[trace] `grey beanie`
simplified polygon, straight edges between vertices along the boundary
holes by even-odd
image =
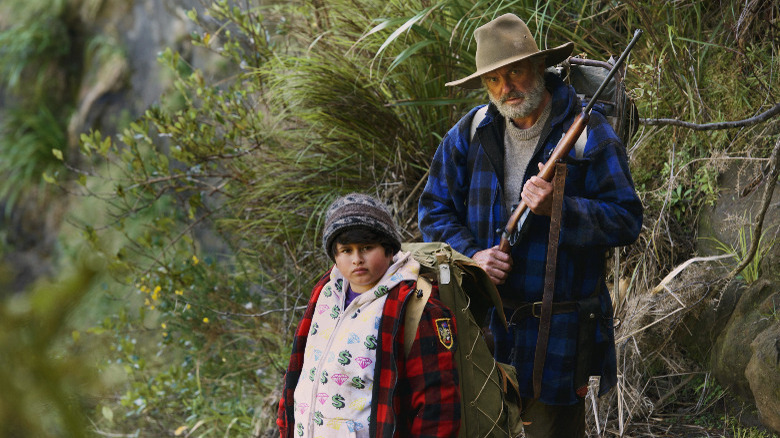
[[[397,230],[391,215],[386,205],[380,201],[370,196],[358,193],[352,193],[337,199],[327,209],[323,237],[323,247],[328,256],[333,259],[330,249],[336,236],[341,232],[352,228],[363,227],[388,237],[394,246],[393,253],[399,251],[401,247],[400,235]]]

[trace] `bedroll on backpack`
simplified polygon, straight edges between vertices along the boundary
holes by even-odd
[[[639,115],[635,105],[626,92],[624,80],[625,66],[619,69],[603,91],[597,103],[616,133],[627,148],[633,136],[637,131],[639,123]],[[587,104],[607,76],[615,61],[612,57],[608,62],[571,57],[559,67],[561,76],[565,82],[573,86],[578,96],[583,100],[583,104]]]
[[[471,259],[453,250],[446,243],[434,242],[430,243],[404,243],[401,250],[409,252],[421,265],[420,276],[438,283],[440,300],[454,313],[458,335],[458,347],[455,352],[455,359],[458,372],[461,397],[461,425],[459,437],[518,437],[523,429],[520,414],[521,405],[516,374],[513,366],[495,361],[482,332],[481,325],[491,307],[496,307],[500,318],[506,323],[498,291],[483,270]],[[419,315],[406,321],[405,333],[415,333],[419,324]],[[408,307],[424,306],[427,297],[421,301],[413,298]],[[413,314],[415,310],[407,308],[407,314]]]

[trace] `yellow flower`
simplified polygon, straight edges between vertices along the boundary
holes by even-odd
[[[168,326],[164,323],[162,323],[161,326],[162,329],[166,329],[167,327]]]
[[[204,317],[203,320],[204,323],[209,323],[209,319],[208,317]]]
[[[192,257],[192,261],[194,265],[197,265],[199,262],[199,260],[196,255],[193,255]]]
[[[178,295],[183,295],[183,291],[179,290],[175,290],[175,294]]]

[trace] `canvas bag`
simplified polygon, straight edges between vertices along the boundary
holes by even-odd
[[[412,257],[421,264],[418,293],[411,297],[407,305],[405,324],[405,350],[408,352],[418,327],[422,310],[430,294],[430,281],[438,283],[439,298],[453,313],[457,330],[458,347],[455,351],[456,366],[458,370],[461,399],[461,425],[459,437],[477,438],[490,437],[517,437],[521,434],[522,424],[520,417],[521,403],[515,370],[513,366],[495,361],[481,330],[481,322],[485,320],[491,307],[495,307],[501,320],[506,325],[503,309],[497,289],[484,271],[471,259],[457,252],[445,243],[402,243],[402,251],[411,252]]]
[[[621,139],[625,148],[629,145],[639,126],[639,114],[634,103],[627,94],[624,80],[625,64],[616,73],[602,92],[597,103],[601,107],[597,110],[604,114],[616,133]],[[583,101],[583,105],[587,104],[607,76],[616,59],[612,58],[605,62],[575,57],[571,57],[558,68],[565,83],[572,85],[578,96]],[[581,150],[577,152],[578,159],[582,156]]]

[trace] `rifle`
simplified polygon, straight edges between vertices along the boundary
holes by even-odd
[[[537,176],[549,182],[553,179],[555,163],[567,156],[589,122],[590,114],[593,106],[602,92],[618,70],[643,32],[638,28],[624,51],[615,63],[606,77],[580,114],[576,117],[570,128],[557,144],[548,160],[540,171]],[[499,250],[509,254],[511,245],[510,238],[517,230],[518,224],[528,207],[522,199],[511,215],[500,239]]]

